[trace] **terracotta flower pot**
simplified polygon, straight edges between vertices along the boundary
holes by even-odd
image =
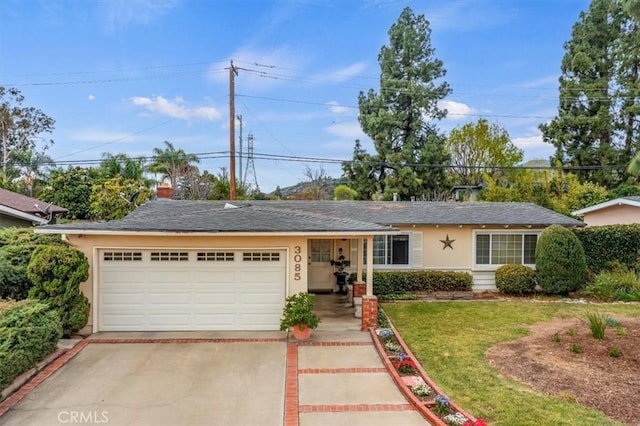
[[[293,326],[292,328],[294,336],[297,340],[306,340],[310,338],[311,332],[311,328],[307,326],[303,329],[302,329],[298,326]]]

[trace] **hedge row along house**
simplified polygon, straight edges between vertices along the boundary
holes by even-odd
[[[329,292],[337,290],[332,261],[343,255],[350,263],[350,270],[356,272],[362,291],[363,329],[375,320],[377,302],[373,296],[373,270],[444,270],[469,272],[473,277],[473,290],[495,290],[494,272],[501,264],[518,263],[533,266],[537,238],[541,230],[552,224],[574,227],[584,226],[582,222],[529,203],[381,202],[345,201],[191,201],[160,199],[145,204],[121,220],[99,223],[79,223],[41,226],[36,232],[63,234],[63,239],[87,255],[90,265],[90,279],[80,287],[91,302],[92,309],[86,332],[113,331],[226,330],[277,330],[285,297],[302,291]]]

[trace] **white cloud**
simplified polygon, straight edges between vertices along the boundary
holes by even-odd
[[[92,101],[96,99],[96,98],[93,94],[89,94],[88,99],[90,101]]]
[[[301,78],[296,71],[304,67],[303,54],[294,52],[286,46],[279,46],[264,51],[251,47],[243,47],[235,51],[227,61],[212,64],[209,69],[209,77],[211,81],[218,83],[227,83],[229,76],[228,68],[232,59],[238,70],[238,75],[235,79],[236,91],[251,90],[255,91],[269,89],[287,82],[291,78]],[[270,67],[279,65],[286,64],[287,71],[279,70],[275,71]]]
[[[324,72],[315,75],[311,78],[320,82],[342,83],[349,80],[361,74],[366,68],[366,63],[362,62],[357,62],[342,68],[337,69],[333,70],[328,70]]]
[[[543,142],[541,133],[540,135],[529,136],[523,137],[513,138],[512,141],[515,145],[524,150],[528,150],[538,148],[547,147],[550,145]]]
[[[344,123],[335,123],[330,126],[324,129],[329,133],[335,135],[342,138],[355,139],[366,137],[364,133],[363,133],[359,123],[357,122],[346,122]]]
[[[335,101],[331,101],[327,103],[329,106],[330,111],[335,114],[347,114],[351,113],[352,109],[346,106],[344,106]]]
[[[104,10],[107,27],[112,30],[122,28],[130,24],[141,24],[146,25],[153,22],[161,17],[179,4],[181,0],[109,0],[111,1],[102,2]]]
[[[499,1],[484,1],[480,2],[473,0],[453,0],[445,2],[438,2],[437,6],[427,9],[426,14],[428,16],[432,30],[443,31],[474,31],[488,29],[503,25],[511,21],[516,14],[509,2]]]
[[[220,113],[215,107],[209,106],[203,106],[189,107],[182,97],[177,97],[172,100],[167,99],[161,96],[153,97],[133,97],[129,100],[135,105],[140,106],[151,112],[183,120],[200,119],[214,121],[221,117]]]
[[[438,102],[438,107],[442,109],[447,109],[448,113],[447,118],[454,120],[458,120],[463,119],[467,116],[474,113],[476,111],[467,104],[450,100],[442,100]]]

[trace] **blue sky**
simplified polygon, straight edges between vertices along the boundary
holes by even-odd
[[[427,0],[403,3],[389,0],[100,0],[3,0],[0,4],[0,85],[17,87],[25,94],[27,104],[38,107],[57,121],[49,156],[60,163],[84,160],[99,160],[104,152],[147,156],[166,139],[189,153],[204,154],[199,169],[217,173],[229,163],[217,153],[229,150],[228,66],[231,58],[240,69],[236,81],[236,113],[243,116],[244,147],[249,133],[253,133],[256,175],[261,189],[267,192],[305,180],[305,167],[317,170],[322,166],[331,177],[341,175],[339,164],[259,159],[265,155],[339,159],[351,159],[355,138],[372,152],[370,140],[361,132],[357,119],[357,97],[360,90],[378,89],[379,71],[377,56],[382,45],[387,43],[387,32],[406,5],[430,20],[436,57],[443,61],[453,93],[443,102],[451,114],[438,125],[443,132],[483,117],[506,128],[514,142],[525,151],[525,159],[549,158],[553,147],[543,143],[537,126],[555,116],[557,106],[557,82],[564,45],[580,12],[588,8],[589,0]]]

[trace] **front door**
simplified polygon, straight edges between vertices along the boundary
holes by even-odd
[[[333,248],[333,241],[322,239],[309,240],[309,245],[308,292],[332,292],[334,288],[335,280],[333,273],[333,268],[331,264],[331,259]]]

